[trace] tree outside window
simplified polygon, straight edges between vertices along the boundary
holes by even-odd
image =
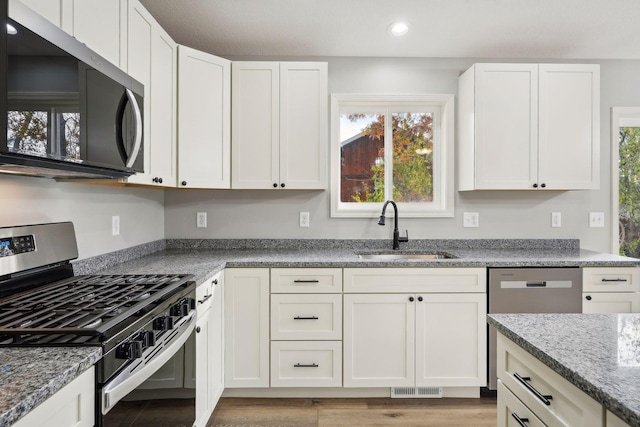
[[[334,154],[332,180],[335,193],[332,197],[332,216],[374,216],[385,200],[393,199],[402,206],[402,213],[408,216],[452,216],[453,102],[453,96],[405,95],[332,95],[334,130],[332,141]]]

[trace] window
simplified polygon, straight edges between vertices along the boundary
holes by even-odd
[[[384,201],[392,199],[397,203],[403,216],[422,217],[453,217],[453,116],[454,106],[453,95],[386,95],[364,94],[332,94],[332,134],[331,143],[332,187],[331,204],[333,217],[377,217]]]

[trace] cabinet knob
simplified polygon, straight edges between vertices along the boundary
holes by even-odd
[[[215,279],[211,282],[215,285],[219,284],[218,283],[218,280],[216,279]]]
[[[543,182],[541,185],[542,188],[545,188],[546,186],[545,182],[544,184]]]
[[[201,331],[201,329],[198,325],[196,328],[196,333],[200,333]]]
[[[158,183],[158,177],[155,177],[151,180],[155,183]]]
[[[409,297],[409,301],[412,302],[414,301],[414,297]]]
[[[533,188],[538,188],[538,184],[536,183],[534,183],[533,186]]]
[[[423,297],[421,296],[419,296],[418,299],[419,302],[422,302],[423,301]]]
[[[285,183],[281,183],[280,186],[281,188],[285,188]]]
[[[186,186],[187,185],[187,181],[182,181],[181,184],[182,186]]]
[[[589,295],[588,294],[585,298],[587,299],[585,300],[591,301],[592,299],[593,298]]]
[[[273,188],[277,188],[278,186],[278,184],[277,183],[273,183]]]

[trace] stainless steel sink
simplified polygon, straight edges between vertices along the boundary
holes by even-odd
[[[424,253],[410,252],[396,253],[387,252],[383,253],[359,253],[357,254],[360,259],[377,260],[425,260],[448,259],[457,258],[453,255],[445,252],[432,252]]]

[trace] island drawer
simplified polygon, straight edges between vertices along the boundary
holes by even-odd
[[[344,268],[344,293],[404,293],[408,292],[425,293],[454,293],[458,292],[473,293],[486,293],[486,268]]]
[[[342,336],[342,295],[332,294],[271,294],[271,340],[340,340]]]
[[[498,338],[497,365],[498,377],[506,387],[531,411],[546,425],[560,425],[590,427],[602,427],[603,413],[603,406],[593,399],[529,353],[499,333]]]
[[[539,419],[502,383],[502,381],[498,380],[497,385],[498,398],[497,403],[497,420],[498,426],[515,426],[519,425],[517,419],[523,422],[528,427],[545,427],[545,424]]]
[[[342,387],[342,341],[271,341],[271,387]]]
[[[583,270],[583,292],[640,292],[640,267],[585,267]]]
[[[271,271],[271,293],[342,293],[342,269],[338,268],[273,268]]]

